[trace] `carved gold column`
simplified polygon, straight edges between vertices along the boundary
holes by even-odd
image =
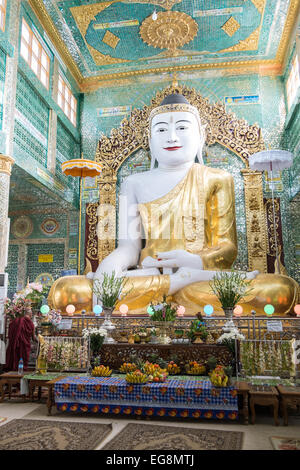
[[[117,175],[112,169],[104,169],[98,178],[100,202],[97,211],[98,222],[97,226],[98,248],[98,257],[99,263],[115,249],[116,229],[116,191]]]
[[[0,154],[0,202],[1,200],[0,209],[0,273],[3,273],[6,267],[7,260],[7,256],[9,233],[8,215],[9,195],[9,190],[11,170],[14,160],[12,157],[6,155]]]
[[[262,172],[258,171],[253,171],[249,169],[242,169],[241,172],[244,179],[245,201],[247,235],[248,253],[248,258],[249,270],[258,270],[262,273],[267,273],[267,225],[264,207],[263,196],[263,191]]]

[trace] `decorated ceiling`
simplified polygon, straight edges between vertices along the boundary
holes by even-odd
[[[288,42],[299,11],[299,0],[116,0],[112,1],[80,0],[29,0],[51,39],[55,39],[55,44],[77,76],[78,81],[94,77],[113,78],[121,74],[133,75],[161,71],[172,68],[175,70],[239,66],[247,64],[274,67],[282,65]]]

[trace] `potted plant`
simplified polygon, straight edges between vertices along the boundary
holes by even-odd
[[[208,336],[208,332],[207,329],[203,323],[197,319],[198,320],[193,320],[190,325],[190,329],[188,333],[188,337],[190,338],[193,343],[201,343],[205,342]]]
[[[95,280],[93,284],[93,291],[97,298],[102,303],[105,319],[102,327],[107,330],[107,334],[105,339],[105,343],[115,343],[115,340],[111,337],[111,333],[115,328],[111,321],[111,316],[114,309],[118,301],[122,300],[130,291],[124,292],[124,288],[129,278],[122,277],[118,277],[114,270],[111,274],[105,273],[102,274],[102,280]]]
[[[162,302],[155,305],[151,302],[148,312],[151,317],[151,321],[155,322],[155,326],[160,328],[161,332],[159,339],[162,344],[167,344],[171,342],[171,340],[167,334],[167,330],[171,324],[176,318],[177,309],[167,302],[165,294]]]
[[[223,329],[229,329],[234,328],[234,324],[232,320],[234,307],[250,293],[252,289],[249,287],[251,280],[246,279],[246,273],[233,271],[228,272],[220,271],[214,275],[213,279],[209,284],[213,292],[220,302],[225,314],[227,320]]]
[[[91,328],[87,329],[83,329],[82,332],[82,336],[85,338],[89,338],[90,342],[91,360],[91,365],[93,366],[98,365],[100,364],[96,364],[96,360],[99,362],[100,351],[105,338],[107,335],[107,330],[103,328]]]

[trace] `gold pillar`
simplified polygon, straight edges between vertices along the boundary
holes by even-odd
[[[99,192],[99,205],[97,209],[97,214],[98,222],[97,226],[98,248],[98,257],[99,263],[111,253],[115,249],[116,233],[116,192],[117,174],[109,170],[104,169],[99,178],[98,176]]]
[[[242,169],[241,172],[244,179],[245,201],[246,222],[247,232],[248,256],[249,271],[258,270],[262,273],[267,273],[267,224],[263,200],[263,191],[262,172],[248,169]]]
[[[0,273],[3,273],[6,267],[7,261],[8,244],[9,236],[8,212],[9,198],[9,190],[11,170],[14,160],[12,157],[6,155],[0,154],[0,202],[1,200],[0,209]]]

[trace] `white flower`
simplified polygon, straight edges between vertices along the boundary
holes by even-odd
[[[230,331],[230,332],[222,334],[217,340],[217,341],[215,342],[220,343],[237,339],[237,340],[241,340],[240,341],[245,339],[245,337],[244,335],[240,333],[238,329],[234,329]]]
[[[103,328],[91,328],[87,329],[83,329],[82,332],[82,336],[85,338],[87,338],[92,335],[107,336],[107,330]]]

